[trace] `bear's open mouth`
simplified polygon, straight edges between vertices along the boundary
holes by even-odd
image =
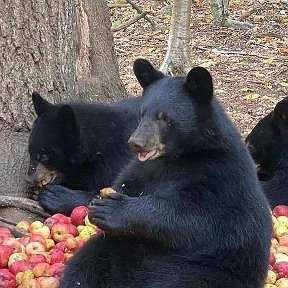
[[[155,150],[140,152],[138,153],[138,157],[139,161],[143,161],[152,160],[157,158],[161,155],[161,151],[159,150],[153,149]]]

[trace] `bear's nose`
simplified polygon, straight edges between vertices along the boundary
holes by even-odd
[[[138,138],[131,136],[128,141],[128,143],[130,146],[132,150],[139,152],[143,151],[145,146],[145,141],[143,139],[139,138]]]

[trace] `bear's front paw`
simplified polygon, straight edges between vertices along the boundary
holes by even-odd
[[[130,197],[119,193],[112,193],[104,199],[95,198],[91,201],[89,209],[89,217],[90,221],[94,223],[96,226],[105,231],[112,230],[124,230],[129,229],[129,223],[128,214],[126,210],[128,201]]]

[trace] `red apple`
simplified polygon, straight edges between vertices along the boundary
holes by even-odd
[[[28,270],[32,270],[33,266],[30,262],[22,260],[15,262],[9,267],[9,271],[14,275],[15,275],[20,272],[24,272]]]
[[[66,224],[70,224],[71,222],[71,221],[70,217],[68,217],[62,214],[58,213],[56,215],[55,213],[52,217],[52,218],[56,218],[57,219],[59,223]]]
[[[33,242],[37,242],[41,243],[45,248],[46,246],[46,240],[42,235],[34,234],[30,236],[29,243]]]
[[[51,229],[51,233],[53,240],[57,242],[61,242],[63,240],[63,236],[66,234],[69,234],[69,224],[66,224],[58,222],[53,225]]]
[[[72,224],[69,224],[69,234],[70,234],[75,237],[78,236],[78,231],[76,226]]]
[[[279,238],[279,242],[280,246],[288,246],[288,235],[284,235],[280,237]]]
[[[275,217],[284,216],[288,216],[288,206],[284,205],[279,205],[275,207],[274,208],[272,212],[272,213]]]
[[[285,277],[283,278],[288,278],[288,262],[281,261],[283,262],[277,262],[273,267],[273,271],[274,269],[275,273],[276,271],[279,278]]]
[[[34,254],[38,254],[40,252],[44,252],[46,251],[46,247],[44,245],[39,242],[32,242],[28,243],[25,249],[25,253],[29,256],[30,256]]]
[[[44,263],[48,260],[47,259],[44,255],[38,254],[33,254],[35,255],[31,255],[29,259],[29,262],[34,266],[39,263]]]
[[[64,254],[61,250],[53,248],[49,253],[50,263],[50,265],[57,263],[62,263],[64,260]]]
[[[57,249],[63,252],[65,251],[66,247],[65,242],[60,242],[56,244],[53,249]]]
[[[16,288],[17,286],[17,284],[15,276],[7,269],[0,269],[0,287],[3,288]]]
[[[21,243],[15,238],[10,238],[12,237],[8,238],[7,238],[3,240],[2,245],[4,245],[11,246],[14,250],[14,252],[21,252],[22,250]]]
[[[33,269],[33,274],[34,272],[35,277],[47,276],[51,276],[50,269],[50,265],[47,263],[39,263],[35,265]]]
[[[17,228],[25,231],[29,231],[30,225],[31,224],[27,221],[26,220],[18,222],[16,226]]]
[[[84,225],[84,219],[88,213],[88,208],[85,206],[80,206],[75,208],[74,208],[71,214],[71,223],[75,225],[75,226]]]
[[[24,245],[25,246],[29,243],[30,237],[26,236],[22,236],[18,241],[19,241],[19,243]]]
[[[65,242],[65,244],[66,248],[70,251],[73,251],[77,249],[79,244],[78,245],[78,241],[73,237],[69,237]]]
[[[269,259],[269,263],[271,266],[275,266],[274,265],[276,261],[275,255],[271,253]]]
[[[48,227],[50,228],[48,229],[51,229],[53,225],[59,222],[60,221],[56,218],[50,217],[48,218],[44,221],[44,225]]]
[[[4,245],[0,245],[0,265],[1,269],[3,267],[7,267],[9,259],[9,257],[13,254],[14,250],[12,247]]]
[[[62,263],[54,263],[56,264],[52,264],[49,269],[50,269],[50,275],[57,278],[58,279],[60,279],[61,278],[64,271],[65,265]]]
[[[4,227],[0,227],[0,235],[12,235],[10,230],[9,229]]]
[[[54,277],[41,277],[36,280],[40,283],[41,288],[58,288],[60,285],[59,280]]]

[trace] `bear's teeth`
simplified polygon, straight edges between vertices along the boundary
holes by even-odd
[[[157,150],[151,150],[153,151],[146,152],[142,152],[138,153],[138,157],[139,161],[144,161],[148,160],[152,157],[157,153]]]

